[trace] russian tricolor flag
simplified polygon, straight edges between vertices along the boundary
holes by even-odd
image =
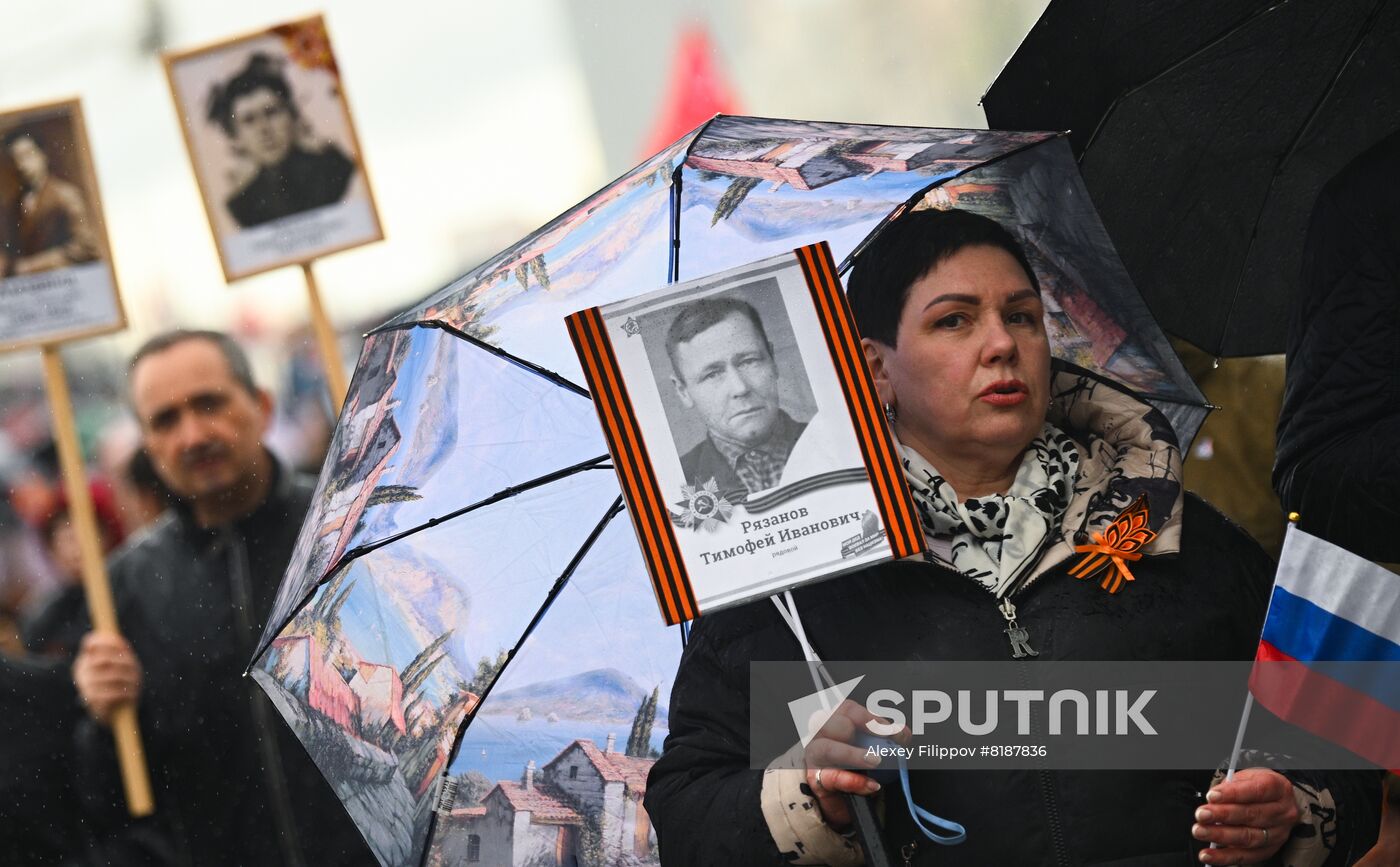
[[[1400,577],[1341,548],[1290,526],[1280,560],[1273,592],[1249,687],[1256,700],[1281,718],[1340,745],[1383,768],[1400,768]]]

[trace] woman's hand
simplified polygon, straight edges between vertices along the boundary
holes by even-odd
[[[1298,816],[1292,785],[1284,776],[1273,770],[1253,768],[1238,772],[1233,780],[1215,785],[1207,794],[1207,803],[1198,809],[1192,833],[1196,839],[1218,844],[1222,848],[1201,850],[1200,858],[1203,863],[1215,865],[1259,864],[1272,857],[1287,841]]]
[[[861,704],[846,699],[827,720],[808,744],[805,751],[806,779],[826,822],[839,830],[845,829],[853,821],[845,795],[870,796],[880,789],[880,784],[855,768],[874,768],[881,764],[881,758],[868,753],[867,748],[853,743],[857,737],[871,735],[865,724],[871,721],[888,722],[872,714]],[[911,736],[906,727],[892,737],[897,743],[907,744]]]

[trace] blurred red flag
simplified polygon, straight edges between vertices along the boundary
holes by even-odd
[[[682,33],[676,50],[669,83],[655,123],[640,156],[646,157],[658,152],[717,113],[740,114],[737,100],[724,77],[714,63],[712,43],[705,27],[697,25]]]

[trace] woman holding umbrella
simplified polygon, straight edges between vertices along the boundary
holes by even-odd
[[[1181,456],[1170,427],[1159,412],[1112,384],[1052,362],[1037,278],[1013,236],[990,219],[957,210],[914,212],[891,223],[859,258],[849,281],[849,298],[880,399],[893,429],[931,554],[923,562],[899,561],[793,592],[809,638],[824,659],[962,661],[1038,657],[1043,660],[1249,660],[1254,654],[1272,577],[1272,562],[1246,534],[1180,486]],[[911,864],[1179,864],[1201,846],[1200,861],[1213,864],[1264,863],[1288,844],[1296,826],[1331,811],[1331,824],[1296,836],[1317,846],[1316,858],[1289,864],[1343,863],[1365,849],[1368,830],[1349,828],[1347,805],[1364,795],[1317,778],[1298,788],[1274,770],[1253,768],[1214,788],[1207,804],[1210,772],[1164,771],[1118,772],[1011,770],[914,773],[912,801],[963,823],[968,837],[954,850],[931,845],[896,795],[885,799],[884,845]],[[794,638],[772,605],[755,603],[698,620],[674,684],[665,753],[651,772],[646,800],[666,864],[859,864],[862,856],[851,837],[846,794],[870,795],[879,788],[866,774],[812,762],[803,770],[748,770],[748,662],[794,659]],[[1121,570],[1082,550],[1111,536],[1140,556]],[[828,729],[826,749],[839,751],[848,734]],[[1300,797],[1316,797],[1322,810],[1299,810]]]

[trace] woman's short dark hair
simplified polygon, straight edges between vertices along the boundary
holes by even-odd
[[[247,65],[222,86],[215,85],[210,92],[207,115],[208,120],[219,124],[230,137],[235,134],[233,112],[233,105],[236,100],[262,89],[269,90],[284,103],[295,118],[297,112],[289,83],[282,73],[280,64],[265,52],[255,52],[249,57]]]
[[[905,214],[887,225],[857,258],[847,281],[847,299],[861,335],[889,346],[895,346],[900,319],[912,286],[950,256],[967,247],[983,245],[997,247],[1011,254],[1026,273],[1033,288],[1040,292],[1038,280],[1021,246],[1012,234],[995,220],[968,211],[928,209]]]

